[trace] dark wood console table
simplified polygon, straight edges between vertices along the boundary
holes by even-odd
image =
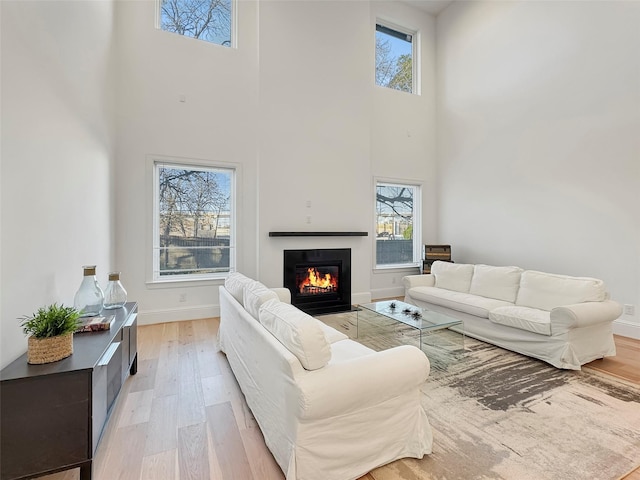
[[[92,460],[112,406],[127,375],[137,373],[137,303],[129,302],[123,308],[103,311],[103,315],[115,314],[116,318],[109,331],[74,334],[74,353],[66,359],[43,365],[28,365],[26,353],[5,368],[0,373],[0,480],[21,480],[80,467],[80,480],[90,480],[92,476]]]

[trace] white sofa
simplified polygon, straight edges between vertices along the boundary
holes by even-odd
[[[288,480],[353,480],[377,467],[403,457],[421,458],[432,450],[432,432],[421,402],[421,388],[428,376],[430,367],[427,357],[417,347],[403,346],[377,352],[351,340],[347,336],[290,305],[290,292],[286,289],[271,289],[238,273],[232,273],[220,288],[220,325],[218,333],[218,345],[225,354],[249,406],[264,436],[267,445]]]
[[[565,276],[527,270],[512,266],[506,267],[451,263],[439,261],[433,263],[430,274],[403,277],[406,302],[452,316],[463,321],[465,334],[483,341],[548,362],[558,368],[580,370],[582,365],[596,359],[616,355],[611,323],[622,314],[621,306],[610,299],[603,282],[595,278]]]

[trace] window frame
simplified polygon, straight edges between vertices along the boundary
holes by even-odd
[[[375,86],[389,90],[416,95],[421,95],[420,67],[421,63],[420,58],[420,40],[421,36],[419,30],[376,16],[374,28],[374,82]],[[377,50],[376,37],[378,30],[378,26],[389,31],[404,35],[410,35],[412,38],[411,44],[412,74],[412,85],[411,92],[407,92],[389,87],[384,85],[379,85],[376,81],[375,74],[377,65],[376,64]],[[387,32],[381,32],[391,36],[395,36]]]
[[[217,284],[225,280],[229,274],[237,270],[237,249],[239,234],[238,221],[239,199],[238,186],[241,182],[241,166],[235,163],[154,155],[148,155],[147,160],[147,168],[149,180],[148,208],[149,212],[148,239],[149,264],[146,284],[151,287],[169,287],[175,284],[193,283],[206,284]],[[230,211],[229,270],[224,272],[160,275],[159,261],[160,247],[159,235],[160,215],[159,188],[159,170],[161,166],[178,168],[183,169],[228,171],[231,175],[230,182]]]
[[[204,42],[207,44],[219,46],[227,48],[235,49],[237,48],[238,8],[238,0],[230,0],[230,26],[229,24],[230,34],[229,45],[225,45],[224,43],[219,43],[201,38],[196,38],[192,36],[176,33],[162,28],[162,6],[163,0],[155,0],[155,26],[157,30],[184,38]]]
[[[374,271],[387,271],[392,270],[421,268],[422,262],[422,195],[423,183],[419,181],[384,177],[376,177],[373,183],[373,204],[374,208],[373,231],[373,259]],[[378,186],[410,187],[414,189],[412,226],[413,254],[413,261],[405,263],[382,264],[378,264],[377,253],[377,243],[378,239],[377,234],[378,229],[377,192]]]

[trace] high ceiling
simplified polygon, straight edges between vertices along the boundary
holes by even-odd
[[[404,2],[422,10],[432,15],[436,16],[449,5],[455,0],[404,0]]]

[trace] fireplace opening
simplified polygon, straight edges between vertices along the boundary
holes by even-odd
[[[291,303],[303,311],[312,315],[326,313],[351,310],[351,249],[308,249],[306,250],[284,250],[284,286],[290,290],[292,299]]]
[[[339,291],[339,268],[335,266],[317,266],[313,267],[296,267],[296,287],[300,295],[322,295]]]

